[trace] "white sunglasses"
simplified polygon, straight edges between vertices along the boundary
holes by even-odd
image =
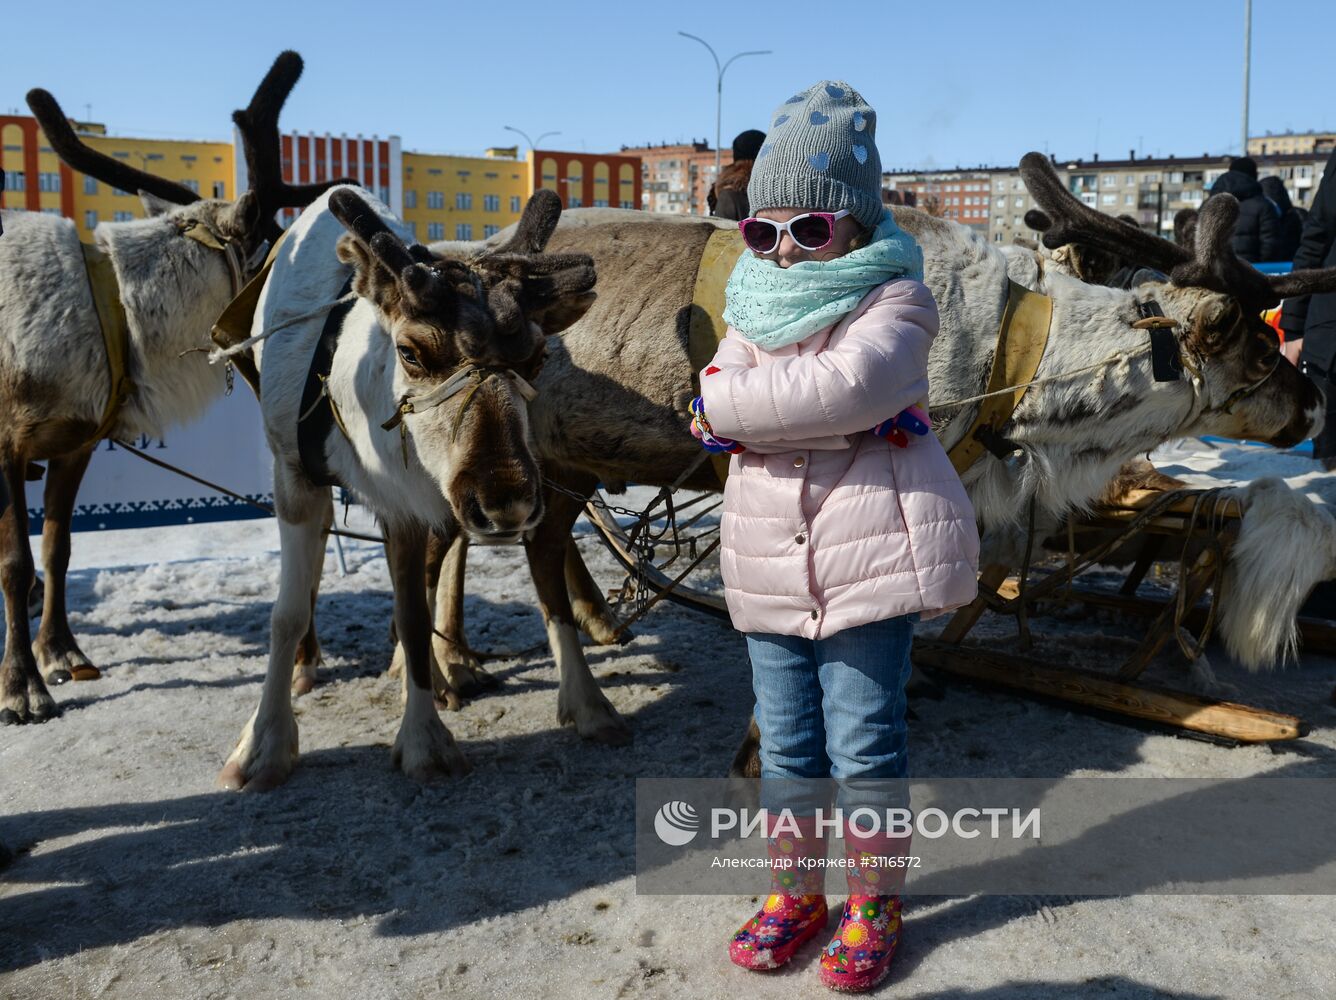
[[[835,212],[814,212],[798,215],[784,223],[757,217],[750,217],[738,223],[745,243],[751,249],[759,253],[770,253],[776,250],[784,232],[788,232],[793,241],[801,248],[808,251],[818,251],[826,248],[833,240],[836,221],[851,214],[849,209]]]

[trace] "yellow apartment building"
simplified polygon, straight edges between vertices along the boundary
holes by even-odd
[[[492,149],[487,156],[477,157],[404,151],[403,155],[403,219],[411,226],[416,240],[426,243],[442,240],[481,240],[517,221],[530,192],[530,170],[527,161],[516,158],[514,149]]]

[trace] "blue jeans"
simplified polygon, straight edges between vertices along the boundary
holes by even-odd
[[[911,670],[910,655],[914,624],[920,619],[917,612],[846,629],[817,640],[788,635],[752,633],[746,635],[752,667],[756,718],[761,736],[761,804],[768,809],[790,808],[796,813],[827,805],[832,777],[837,784],[836,803],[847,813],[864,805],[880,812],[889,807],[908,807],[906,698],[904,689]]]

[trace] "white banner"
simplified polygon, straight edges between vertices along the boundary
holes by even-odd
[[[263,517],[265,512],[149,463],[107,440],[98,445],[79,492],[73,520],[74,531],[134,528]],[[235,392],[216,401],[198,421],[168,433],[163,439],[147,438],[129,443],[159,459],[260,502],[272,505],[272,459],[263,431],[259,407],[249,388],[238,378]],[[27,500],[32,535],[42,531],[44,481],[28,483]]]

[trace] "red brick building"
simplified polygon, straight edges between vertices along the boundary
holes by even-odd
[[[529,163],[532,173],[532,190],[547,188],[559,194],[564,208],[587,207],[603,207],[640,208],[642,199],[642,170],[640,157],[633,155],[580,153],[565,151],[534,150]]]

